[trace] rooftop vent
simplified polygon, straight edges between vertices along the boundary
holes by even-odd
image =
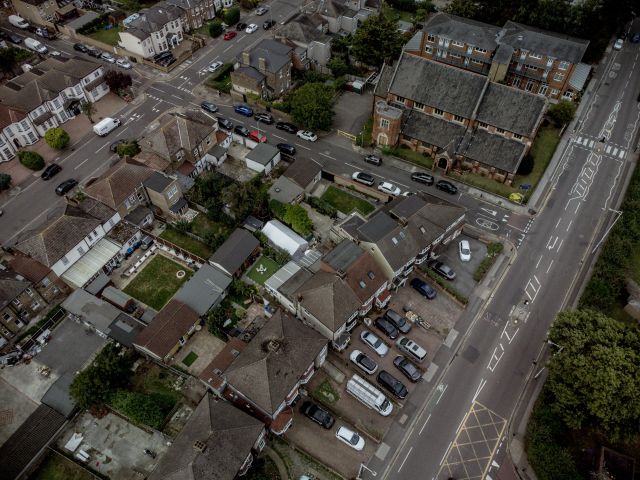
[[[423,227],[425,226],[420,226],[419,228],[421,232],[421,233],[425,234],[426,232],[425,228]]]
[[[266,343],[266,350],[270,352],[276,352],[280,349],[281,345],[281,341],[277,339],[272,339],[267,342]]]
[[[375,275],[373,271],[369,271],[367,274],[368,277],[373,280],[374,278],[375,280]]]
[[[366,288],[366,284],[365,282],[361,280],[360,282],[359,280],[359,284],[360,288],[364,289]]]
[[[396,237],[392,237],[392,241],[394,245],[397,245],[398,243],[398,239],[397,241]]]

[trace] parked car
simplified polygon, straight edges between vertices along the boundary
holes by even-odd
[[[414,181],[428,185],[433,185],[434,183],[434,178],[432,175],[422,172],[415,172],[411,174],[411,179]]]
[[[74,179],[68,179],[59,184],[56,188],[55,191],[56,194],[61,196],[64,195],[76,186],[79,183]]]
[[[354,348],[350,355],[350,360],[357,366],[362,370],[368,374],[372,374],[376,372],[378,365],[370,358],[360,351]]]
[[[244,33],[251,34],[258,30],[258,25],[252,23],[247,26]]]
[[[124,139],[119,139],[110,144],[109,149],[112,153],[116,153],[118,145],[128,143],[128,140]]]
[[[213,73],[223,66],[223,62],[219,61],[215,61],[207,68],[208,72]]]
[[[262,27],[264,30],[268,30],[272,28],[276,23],[275,21],[270,19],[270,20],[265,21],[262,26]]]
[[[296,134],[299,138],[312,142],[313,142],[317,141],[317,137],[318,138],[316,134],[310,131],[301,130],[296,133]]]
[[[76,43],[73,45],[73,49],[82,53],[86,53],[88,51],[88,47],[81,43]]]
[[[412,340],[404,336],[400,336],[396,341],[396,346],[414,360],[421,363],[427,358],[427,351],[422,347]]]
[[[364,156],[364,162],[372,164],[378,166],[382,164],[382,159],[378,156],[371,154]]]
[[[254,117],[256,121],[264,123],[268,125],[274,124],[274,120],[272,115],[266,112],[262,112],[255,114],[255,116]]]
[[[220,126],[227,130],[232,130],[233,128],[233,123],[229,120],[225,118],[217,116],[217,120],[219,125]]]
[[[399,334],[398,329],[390,321],[383,317],[378,317],[374,322],[374,326],[379,330],[383,332],[386,336],[393,340],[397,338]]]
[[[631,40],[632,43],[640,43],[640,32],[637,32],[633,34]]]
[[[152,57],[152,60],[157,63],[166,59],[173,56],[172,52],[167,50],[168,51],[164,51],[157,54]]]
[[[305,401],[301,407],[301,412],[306,416],[326,429],[330,429],[334,423],[334,418],[325,410],[316,405],[309,401]]]
[[[227,41],[231,40],[237,36],[237,32],[233,31],[228,31],[224,33],[223,40]]]
[[[131,63],[127,60],[123,58],[120,58],[116,60],[116,65],[121,68],[126,69],[131,69],[132,67]]]
[[[361,437],[355,432],[344,426],[342,426],[337,429],[336,434],[336,438],[349,446],[355,450],[360,451],[364,449],[365,442],[363,438]]]
[[[161,66],[166,67],[176,62],[177,61],[175,57],[172,56],[174,55],[171,55],[157,62],[157,64]]]
[[[262,6],[260,6],[256,9],[255,13],[257,16],[261,16],[267,13],[268,11],[268,7]]]
[[[458,249],[460,260],[464,262],[467,262],[471,260],[471,254],[470,245],[468,241],[469,240],[461,240],[458,245]]]
[[[90,56],[96,58],[100,58],[102,54],[102,53],[100,50],[93,47],[87,47],[87,51],[86,53]]]
[[[430,300],[435,298],[437,294],[435,289],[428,284],[424,281],[418,278],[413,278],[410,283],[411,287],[415,289],[419,293],[426,298]]]
[[[107,52],[103,52],[102,54],[101,52],[100,58],[105,61],[112,64],[116,62],[116,60],[111,54]]]
[[[207,111],[211,113],[215,113],[218,111],[218,107],[214,104],[212,102],[204,101],[200,103],[200,105],[202,109]]]
[[[401,333],[406,334],[411,330],[411,325],[404,316],[395,311],[391,309],[389,309],[385,312],[384,317],[396,327]]]
[[[267,139],[266,135],[263,134],[256,130],[252,130],[249,135],[249,138],[259,143],[266,143]]]
[[[452,268],[442,262],[438,261],[431,261],[428,266],[435,272],[442,276],[448,280],[455,280],[456,275]]]
[[[440,180],[435,185],[438,189],[450,194],[456,194],[457,192],[457,187],[453,184],[452,183],[445,180]]]
[[[352,179],[358,182],[368,186],[372,186],[373,185],[375,181],[374,177],[370,174],[365,172],[354,172],[352,175]]]
[[[234,110],[235,112],[247,117],[251,117],[253,116],[253,112],[252,108],[247,105],[241,104],[234,106]]]
[[[16,44],[20,44],[23,42],[23,38],[13,33],[9,32],[7,36],[7,40],[8,40],[12,43],[18,45]]]
[[[287,122],[277,122],[275,126],[276,126],[277,129],[282,130],[288,133],[297,133],[298,129],[297,126]]]
[[[247,128],[241,125],[236,125],[233,132],[244,137],[248,137],[250,133],[250,130]]]
[[[296,151],[295,147],[289,144],[284,143],[281,143],[277,144],[277,147],[281,153],[291,156],[295,155]]]
[[[55,50],[51,51],[49,51],[49,55],[53,57],[61,57],[62,55],[63,54],[59,51]]]
[[[395,367],[413,383],[419,381],[422,376],[423,372],[408,359],[404,355],[400,355],[395,358],[393,362]]]
[[[395,196],[400,195],[401,191],[399,187],[396,186],[389,182],[383,181],[381,182],[380,182],[377,188],[380,191]]]
[[[621,50],[623,47],[624,40],[622,38],[618,38],[615,42],[613,48],[616,50]]]
[[[388,347],[380,338],[370,331],[365,329],[361,332],[360,337],[363,342],[368,346],[374,350],[379,356],[384,357],[388,353],[389,349]]]
[[[408,391],[406,387],[403,383],[388,372],[383,370],[378,373],[377,380],[380,385],[398,398],[403,399],[407,397]]]
[[[245,30],[247,28],[247,24],[245,23],[240,22],[236,24],[236,30],[239,31]]]
[[[59,164],[52,163],[45,168],[40,177],[44,180],[48,180],[50,179],[62,170],[62,168]]]

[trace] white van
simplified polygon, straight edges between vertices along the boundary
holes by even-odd
[[[24,19],[21,17],[17,15],[10,15],[8,18],[9,23],[14,26],[21,29],[26,29],[30,26],[28,22]]]
[[[47,47],[37,40],[32,38],[25,38],[24,41],[25,46],[31,50],[41,54],[46,54],[48,51]]]
[[[393,405],[391,403],[382,392],[358,375],[354,374],[347,384],[346,388],[347,392],[369,408],[377,411],[380,415],[385,416],[390,415],[393,409]]]
[[[105,136],[109,133],[116,128],[121,125],[121,121],[119,119],[115,119],[110,117],[107,117],[102,120],[93,126],[93,129],[96,134],[100,136]]]

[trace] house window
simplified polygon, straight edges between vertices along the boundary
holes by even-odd
[[[551,95],[554,96],[556,96],[558,94],[558,90],[556,89],[552,89],[551,91]]]
[[[540,54],[529,53],[528,56],[533,59],[538,59],[536,60],[542,59],[543,56]]]
[[[168,190],[167,195],[170,199],[178,193],[178,189],[177,185],[174,185]]]
[[[66,256],[63,256],[61,259],[62,262],[65,266],[69,264],[69,261]]]
[[[390,127],[390,123],[389,120],[382,118],[380,120],[380,128],[384,129],[388,129]]]
[[[513,79],[512,86],[516,87],[516,88],[520,86],[521,79],[518,77],[516,77]]]
[[[444,115],[444,111],[440,109],[436,108],[434,108],[433,113],[438,116],[442,116]]]
[[[533,65],[526,64],[524,65],[526,69],[534,71],[538,70],[538,67],[537,67]]]
[[[451,57],[456,59],[460,59],[461,57],[460,55],[451,53],[450,56]]]
[[[7,322],[11,320],[12,318],[12,317],[9,313],[5,312],[3,316],[4,320]]]
[[[465,122],[464,121],[464,118],[462,116],[458,115],[454,115],[454,121],[461,123]]]
[[[570,62],[566,61],[561,61],[558,66],[559,69],[562,70],[566,70],[569,68]]]
[[[401,102],[399,103],[404,103],[406,99],[403,97],[397,96],[396,94],[396,101]]]
[[[425,52],[428,54],[432,54],[433,52],[433,48],[430,46],[425,46]]]
[[[436,39],[434,35],[430,34],[427,37],[427,41],[433,43],[437,40]]]
[[[36,310],[40,308],[40,306],[39,302],[35,301],[34,301],[31,306],[32,310]]]
[[[82,246],[81,246],[77,248],[77,252],[81,255],[83,255],[85,252]]]
[[[479,128],[487,129],[488,128],[488,124],[484,122],[479,122],[478,125]]]
[[[423,109],[424,109],[425,104],[418,102],[414,102],[414,108],[422,110]]]
[[[483,63],[484,62],[474,59],[472,59],[472,63],[479,65],[482,65]]]
[[[135,204],[137,201],[137,197],[135,193],[129,196],[128,200],[130,203],[131,204]]]
[[[562,81],[564,78],[564,74],[560,73],[555,73],[554,76],[554,81]]]
[[[505,130],[501,128],[496,128],[496,132],[499,134],[502,134],[502,136],[505,132]]]
[[[22,306],[22,305],[19,299],[18,298],[14,298],[12,302],[15,305],[19,307]]]
[[[488,50],[476,47],[474,48],[475,52],[483,54],[486,54]]]
[[[455,41],[451,41],[451,43],[453,46],[460,47],[464,47],[464,43],[463,42]]]
[[[28,296],[33,297],[34,293],[33,292],[30,288],[26,288],[25,291],[26,292]]]
[[[514,133],[513,136],[514,139],[521,140],[523,138],[522,135]]]

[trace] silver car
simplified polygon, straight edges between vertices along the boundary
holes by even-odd
[[[380,357],[384,357],[388,352],[389,348],[380,338],[370,331],[365,329],[360,335],[361,340],[368,346],[376,352]]]

